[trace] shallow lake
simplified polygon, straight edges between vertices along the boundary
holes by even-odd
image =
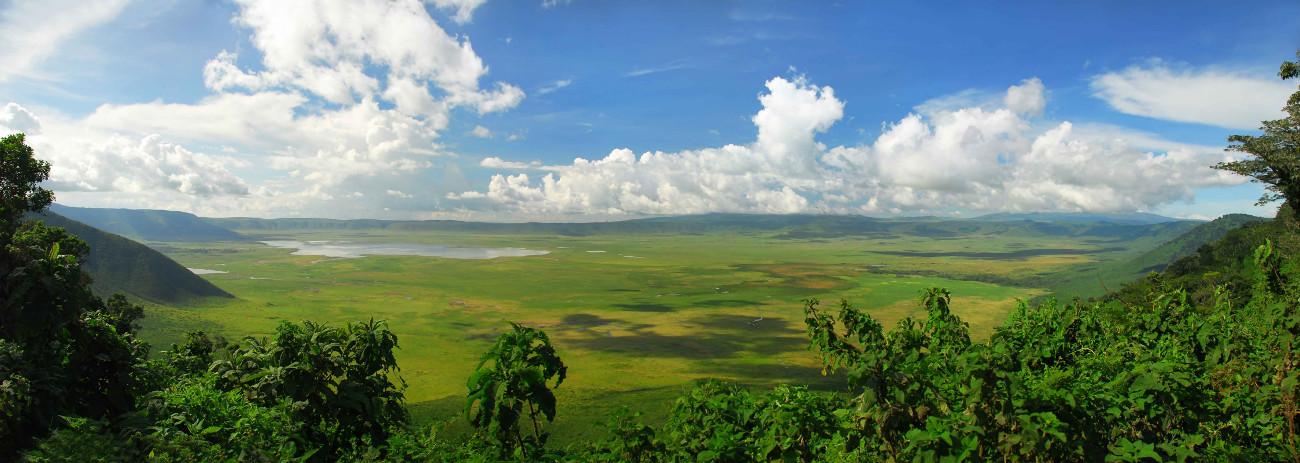
[[[261,242],[273,247],[296,249],[292,254],[344,258],[354,258],[369,255],[403,255],[437,257],[459,259],[488,259],[500,257],[517,257],[543,255],[550,252],[517,248],[499,248],[441,245],[425,243],[396,242],[300,241],[283,240]]]

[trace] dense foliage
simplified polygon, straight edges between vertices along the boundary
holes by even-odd
[[[99,418],[110,418],[132,410],[143,385],[145,346],[133,336],[142,310],[119,297],[106,302],[89,292],[89,277],[82,271],[78,260],[89,250],[85,243],[61,230],[21,221],[22,213],[42,209],[52,201],[52,194],[36,185],[48,177],[49,165],[34,158],[22,135],[12,135],[0,142],[0,275],[0,397],[0,459],[14,457],[14,452],[47,433],[65,415]]]
[[[216,385],[223,390],[234,390],[250,401],[264,407],[275,407],[283,402],[292,421],[301,427],[302,437],[329,453],[353,448],[362,443],[385,443],[393,427],[407,420],[401,389],[390,377],[398,368],[392,352],[398,347],[396,337],[383,322],[371,321],[363,323],[350,323],[342,330],[305,321],[301,326],[285,322],[279,326],[273,339],[245,338],[245,346],[231,349],[229,358],[213,362],[208,368],[217,378]]]
[[[830,366],[848,367],[850,384],[860,389],[848,418],[854,442],[893,459],[989,459],[1077,461],[1210,458],[1232,460],[1289,460],[1297,457],[1294,423],[1297,386],[1292,364],[1299,311],[1295,261],[1282,261],[1268,245],[1258,248],[1252,268],[1253,282],[1247,304],[1234,306],[1224,293],[1210,306],[1193,306],[1182,289],[1162,287],[1135,303],[1061,304],[1053,301],[1031,308],[1022,304],[986,343],[970,344],[963,324],[947,310],[947,292],[932,289],[921,296],[929,315],[925,320],[905,320],[887,334],[868,316],[842,303],[838,318],[821,312],[812,301],[808,306],[810,333]]]

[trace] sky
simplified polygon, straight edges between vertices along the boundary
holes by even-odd
[[[181,210],[204,216],[298,217],[520,221],[581,221],[720,212],[972,217],[993,212],[1147,212],[1208,220],[1226,213],[1273,214],[1277,205],[1255,206],[1263,187],[1209,166],[1244,155],[1224,149],[1231,134],[1258,134],[1260,121],[1281,118],[1283,104],[1300,82],[1279,80],[1277,67],[1300,49],[1300,2],[791,2],[526,0],[0,0],[0,136],[19,132],[52,168],[46,186],[67,206]]]

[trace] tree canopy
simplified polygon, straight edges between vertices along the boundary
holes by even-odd
[[[32,148],[26,144],[24,134],[19,133],[7,136],[0,140],[0,230],[9,235],[17,225],[24,213],[40,211],[53,202],[53,193],[39,186],[40,182],[48,179],[50,166],[47,162],[36,159]]]

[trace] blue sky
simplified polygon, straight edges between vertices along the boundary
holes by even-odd
[[[30,144],[55,167],[48,185],[65,205],[174,209],[212,216],[290,216],[497,220],[584,220],[714,212],[969,216],[998,211],[1150,212],[1205,219],[1232,212],[1269,214],[1274,208],[1253,206],[1261,187],[1206,167],[1224,159],[1227,135],[1257,132],[1258,120],[1274,118],[1297,82],[1277,79],[1277,66],[1300,49],[1300,5],[1293,1],[1237,5],[1191,2],[928,2],[646,2],[433,0],[44,1],[0,0],[0,34],[10,46],[0,52],[0,132],[28,132]]]

